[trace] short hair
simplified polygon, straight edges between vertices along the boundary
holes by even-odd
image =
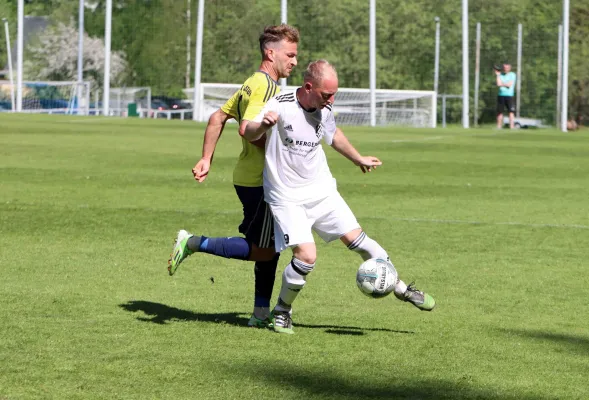
[[[260,50],[263,58],[264,54],[264,50],[272,43],[276,43],[285,40],[292,43],[299,43],[299,33],[297,29],[289,25],[285,24],[273,26],[267,26],[262,33],[259,38]]]
[[[323,79],[325,75],[327,70],[331,70],[337,78],[337,72],[335,68],[327,60],[323,59],[319,59],[308,64],[307,68],[303,74],[303,78],[305,82],[309,82],[317,84]]]

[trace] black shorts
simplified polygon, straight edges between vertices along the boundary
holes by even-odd
[[[497,114],[502,114],[505,109],[507,109],[509,113],[514,113],[515,111],[515,105],[513,96],[498,96],[497,99],[497,109],[496,107]]]
[[[234,185],[237,194],[243,206],[243,220],[239,227],[239,232],[245,235],[246,239],[261,248],[274,248],[274,222],[270,208],[264,200],[264,194],[263,187],[247,187]]]

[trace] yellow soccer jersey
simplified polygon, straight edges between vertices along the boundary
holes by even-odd
[[[224,112],[230,115],[237,120],[240,125],[243,120],[252,120],[257,116],[264,106],[266,102],[279,92],[280,88],[277,83],[266,73],[258,71],[248,78],[241,87],[221,108]],[[250,187],[263,186],[264,149],[254,145],[242,137],[242,151],[234,170],[233,177],[233,181],[234,185]]]

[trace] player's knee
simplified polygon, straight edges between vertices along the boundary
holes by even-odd
[[[312,272],[315,266],[315,263],[309,263],[293,257],[289,266],[291,268],[287,268],[304,279],[308,274]]]
[[[316,249],[313,247],[305,247],[297,246],[293,251],[293,260],[295,259],[299,260],[304,263],[309,264],[315,264],[317,256],[316,253]]]

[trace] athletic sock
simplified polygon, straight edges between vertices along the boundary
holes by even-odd
[[[381,258],[389,261],[388,253],[375,241],[367,236],[365,232],[362,231],[358,237],[354,241],[348,245],[348,249],[349,249],[359,254],[362,258],[365,261],[372,258]]]
[[[394,288],[394,292],[396,296],[402,298],[405,293],[407,290],[407,285],[400,279],[398,279],[397,283],[396,283]]]
[[[255,279],[254,315],[260,319],[259,315],[267,314],[265,310],[269,308],[275,281],[276,271],[279,258],[279,254],[277,254],[271,261],[259,261],[255,263],[254,271]]]
[[[245,238],[239,237],[227,237],[209,238],[205,236],[193,236],[188,239],[187,244],[188,249],[194,252],[201,252],[227,258],[233,259],[248,260],[251,250],[251,245]]]
[[[364,231],[347,247],[351,250],[358,253],[362,258],[365,261],[372,258],[379,258],[384,259],[390,262],[390,259],[384,249],[375,241],[367,236]],[[407,289],[407,285],[402,280],[398,279],[397,283],[395,284],[394,291],[398,297],[402,298]]]
[[[292,261],[287,266],[284,270],[282,277],[282,285],[278,302],[276,307],[277,311],[290,312],[292,304],[306,283],[306,277],[314,268],[315,264],[307,264],[293,257]]]

